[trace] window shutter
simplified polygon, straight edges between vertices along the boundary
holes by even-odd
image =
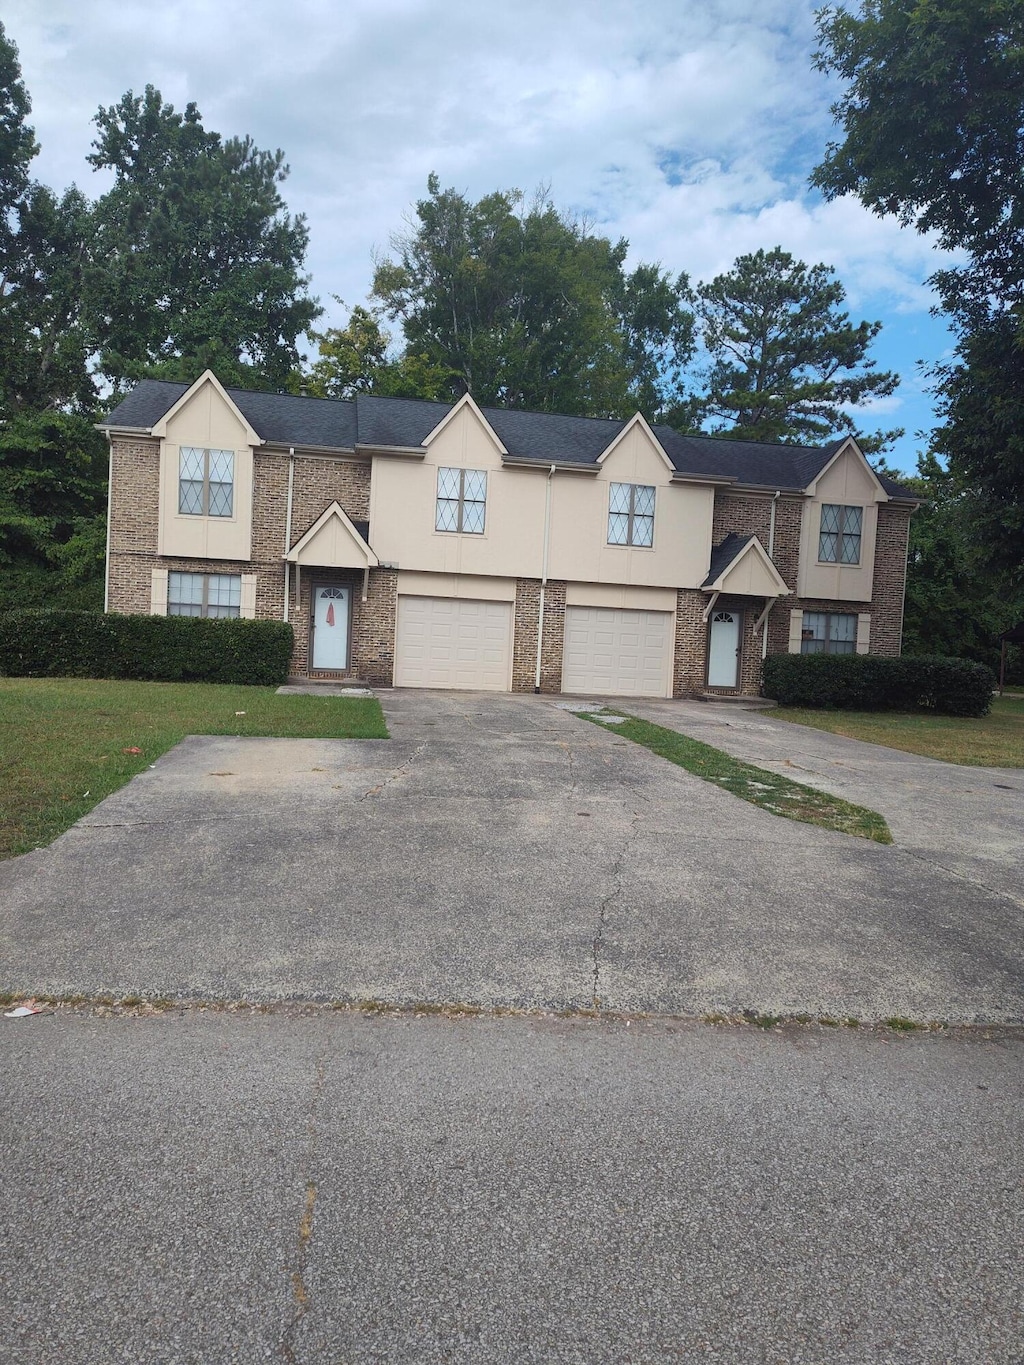
[[[788,650],[789,654],[799,654],[801,650],[803,619],[803,612],[799,609],[793,609],[790,613],[790,624]]]
[[[865,654],[869,652],[871,618],[870,613],[860,613],[857,618],[856,653]]]
[[[167,616],[168,576],[168,569],[154,568],[152,572],[151,589],[151,615]]]
[[[257,575],[253,573],[246,574],[242,573],[241,578],[240,608],[239,614],[242,619],[254,619],[256,615],[256,587]]]

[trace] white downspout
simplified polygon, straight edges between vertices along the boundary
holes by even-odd
[[[546,585],[548,575],[549,557],[550,520],[552,480],[556,467],[553,463],[550,467],[546,482],[545,509],[541,582],[538,621],[535,679],[535,693],[540,693],[541,687],[542,650],[545,608]]]
[[[295,454],[294,447],[289,447],[289,467],[286,512],[284,583],[284,607],[283,618],[284,622],[289,622],[290,572],[290,561],[286,558],[290,549],[292,518]]]
[[[774,565],[774,548],[776,521],[776,505],[782,491],[777,489],[771,502],[768,554]],[[762,661],[767,657],[768,621],[772,604],[767,606],[763,615],[762,634]]]
[[[112,488],[113,476],[113,438],[108,436],[109,453],[108,458],[108,508],[105,555],[104,613],[109,612],[110,549],[111,545]]]

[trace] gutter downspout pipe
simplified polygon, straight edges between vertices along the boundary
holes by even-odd
[[[551,492],[552,480],[556,470],[555,464],[551,464],[546,482],[542,569],[539,604],[534,693],[541,693],[542,652],[545,608],[546,585],[548,576],[549,558]]]
[[[105,561],[104,606],[104,613],[109,612],[110,582],[111,517],[112,507],[113,444],[113,437],[108,433],[108,444],[109,448],[108,463],[108,498]]]
[[[774,549],[776,522],[776,506],[781,493],[781,488],[775,492],[771,503],[768,554],[774,565]],[[763,617],[762,636],[762,645],[761,652],[763,661],[767,656],[768,628],[768,618],[771,609],[768,605]]]
[[[289,620],[290,576],[290,563],[286,556],[290,549],[292,518],[295,454],[294,447],[289,447],[289,467],[286,512],[284,580],[284,604],[283,619],[286,624]]]

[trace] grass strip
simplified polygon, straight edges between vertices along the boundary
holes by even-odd
[[[740,761],[713,747],[672,730],[629,716],[621,723],[603,726],[600,714],[590,713],[585,717],[609,732],[622,735],[702,779],[716,785],[772,814],[885,844],[893,843],[887,823],[879,813],[806,786],[774,772]]]
[[[388,738],[381,707],[375,698],[293,695],[279,695],[270,687],[60,679],[0,679],[0,860],[47,844],[189,734],[305,738]]]

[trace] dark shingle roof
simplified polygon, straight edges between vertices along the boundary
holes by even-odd
[[[448,404],[361,394],[353,401],[227,389],[228,393],[263,440],[276,444],[348,449],[356,446],[417,448],[451,408]],[[771,444],[683,434],[660,424],[654,430],[677,473],[721,479],[768,488],[804,489],[844,443],[840,439],[821,447]],[[543,463],[556,462],[592,466],[627,423],[620,419],[595,419],[485,407],[484,414],[511,457]],[[134,388],[106,419],[106,426],[148,429],[153,426],[186,391],[187,385],[145,379]],[[895,497],[915,498],[915,494],[884,476],[878,476],[887,493]]]
[[[752,535],[743,536],[731,531],[718,546],[713,547],[710,562],[710,568],[702,587],[710,587],[739,556],[751,541],[756,538]]]
[[[227,392],[254,429],[264,441],[289,445],[352,449],[356,440],[355,404],[341,400],[312,398],[304,396],[250,391],[228,388]],[[107,417],[104,424],[115,427],[152,427],[182,396],[190,385],[143,379]]]

